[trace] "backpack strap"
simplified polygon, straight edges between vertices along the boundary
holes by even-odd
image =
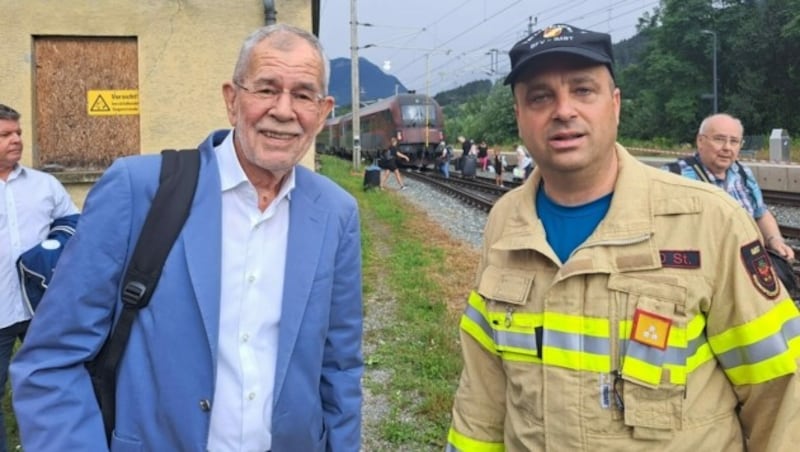
[[[690,156],[681,159],[689,166],[693,168],[695,172],[701,180],[707,183],[711,183],[711,179],[703,166],[699,160],[694,156]]]
[[[147,306],[157,285],[166,259],[189,214],[197,184],[200,164],[200,155],[197,149],[183,151],[163,150],[158,189],[152,202],[121,285],[122,313],[96,358],[87,364],[103,419],[107,438],[109,442],[115,425],[116,380],[117,369],[130,335],[132,324],[138,311]]]
[[[671,162],[671,163],[667,164],[669,171],[675,174],[681,175],[681,168],[678,162]]]
[[[705,182],[710,183],[711,181],[709,176],[705,169],[695,156],[691,156],[679,159],[685,162],[689,166],[693,168],[700,179]],[[747,184],[748,176],[742,164],[737,160],[733,163],[735,164],[743,185],[749,195],[752,196],[751,191]],[[667,165],[669,169],[672,173],[681,174],[680,166],[676,161]]]

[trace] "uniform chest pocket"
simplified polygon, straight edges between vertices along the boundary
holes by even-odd
[[[512,269],[505,269],[488,265],[481,275],[478,286],[478,292],[486,300],[487,318],[496,350],[507,360],[527,362],[539,362],[541,355],[542,315],[531,311],[529,299],[536,273]]]
[[[680,428],[686,372],[686,359],[688,351],[686,305],[686,288],[676,284],[632,278],[619,278],[609,280],[609,288],[616,292],[619,317],[617,324],[620,330],[619,375],[621,382],[625,425],[633,427],[635,438],[655,440],[670,438],[676,428]]]

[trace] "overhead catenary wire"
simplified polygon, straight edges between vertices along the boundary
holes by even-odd
[[[471,20],[453,19],[463,16],[466,8],[475,6],[473,0],[464,0],[457,3],[445,13],[428,22],[423,22],[417,27],[401,23],[386,24],[386,18],[361,14],[359,23],[377,39],[361,38],[360,46],[370,44],[373,50],[365,49],[361,56],[368,58],[381,48],[394,48],[388,56],[381,56],[382,61],[392,61],[391,74],[398,78],[407,88],[420,90],[423,84],[429,80],[431,93],[457,87],[471,80],[488,78],[486,73],[494,69],[493,78],[499,77],[509,69],[506,53],[511,46],[528,32],[529,24],[535,19],[539,27],[554,23],[569,23],[585,28],[596,28],[606,23],[612,36],[622,30],[631,30],[635,26],[611,26],[616,19],[647,10],[660,4],[658,0],[645,3],[640,0],[610,0],[606,1],[568,0],[535,9],[542,3],[529,0],[520,0],[501,2],[484,0],[482,17]],[[459,49],[458,41],[466,33],[478,33],[487,37],[481,43],[464,50]],[[498,55],[493,66],[487,53],[496,48]],[[530,6],[524,15],[519,14],[519,5]],[[323,0],[323,11],[328,7],[332,0]],[[439,53],[435,59],[425,56],[433,52]],[[452,52],[443,57],[446,48],[452,48]],[[413,57],[406,57],[409,51],[417,52]],[[431,64],[425,65],[427,57]]]
[[[559,19],[555,16],[566,10],[572,11],[577,6],[586,2],[583,0],[577,0],[541,11],[536,15],[540,23],[573,23],[597,15],[602,12],[610,10],[615,12],[610,19],[605,19],[597,23],[585,26],[587,28],[593,28],[609,20],[626,16],[643,9],[657,6],[660,2],[656,0],[641,6],[641,0],[620,0],[608,5],[565,19]],[[484,67],[484,55],[488,47],[500,48],[505,52],[528,32],[522,26],[528,21],[527,17],[520,21],[516,22],[516,27],[510,28],[505,32],[497,35],[487,42],[485,46],[478,47],[474,51],[458,53],[430,69],[433,73],[440,73],[442,69],[447,68],[446,72],[455,73],[459,70],[452,67],[458,64],[465,68],[473,66],[466,60],[471,59],[480,60],[475,65],[480,68]],[[498,66],[498,75],[509,70],[507,59],[502,59],[503,64]],[[453,79],[447,89],[463,85],[464,79]],[[411,87],[426,75],[422,74],[407,80]],[[640,4],[626,10],[614,9],[624,6],[630,6],[631,2]],[[405,69],[411,65],[404,65]]]

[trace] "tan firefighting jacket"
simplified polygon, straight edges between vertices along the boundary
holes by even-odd
[[[460,323],[464,367],[455,399],[448,451],[734,451],[783,451],[800,449],[800,379],[796,368],[800,351],[800,316],[772,270],[753,220],[731,197],[719,189],[646,166],[618,145],[619,172],[609,211],[590,237],[562,265],[548,244],[535,207],[535,193],[541,179],[538,169],[525,184],[502,197],[489,215],[475,288]]]

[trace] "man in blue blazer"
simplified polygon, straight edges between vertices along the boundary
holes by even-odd
[[[328,66],[315,36],[294,27],[279,25],[261,28],[245,40],[231,81],[222,86],[232,131],[215,131],[200,145],[201,167],[191,213],[164,266],[162,277],[148,306],[138,313],[117,377],[115,430],[107,447],[101,416],[84,363],[96,357],[120,311],[119,285],[158,183],[160,156],[121,158],[106,171],[89,195],[76,232],[61,257],[58,269],[37,311],[25,342],[11,366],[15,407],[24,448],[31,451],[207,451],[354,451],[359,450],[362,360],[361,351],[362,320],[359,219],[355,200],[331,181],[297,165],[321,129],[334,101],[326,94]]]

